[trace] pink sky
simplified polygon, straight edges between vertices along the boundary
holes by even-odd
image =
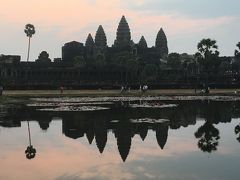
[[[225,37],[222,37],[222,27],[238,22],[240,17],[222,15],[218,17],[204,18],[196,18],[182,14],[177,11],[172,11],[161,14],[155,13],[147,9],[143,11],[128,7],[127,4],[133,4],[137,7],[143,6],[147,1],[141,0],[87,0],[72,0],[68,1],[64,0],[28,0],[24,1],[16,0],[8,0],[1,3],[0,10],[0,25],[2,27],[0,37],[1,41],[0,46],[0,54],[21,54],[23,61],[26,57],[26,49],[27,41],[23,30],[25,24],[30,23],[34,24],[36,28],[36,33],[33,38],[32,43],[31,59],[35,60],[42,50],[48,51],[51,57],[61,57],[61,46],[67,42],[73,40],[85,42],[88,32],[94,36],[98,25],[103,25],[108,41],[108,45],[111,46],[114,40],[118,23],[122,15],[125,15],[129,24],[134,42],[137,43],[143,34],[147,41],[149,46],[153,46],[155,41],[156,35],[159,29],[163,27],[168,38],[170,52],[190,52],[194,53],[196,49],[196,44],[203,38],[208,37],[219,40],[220,45],[220,49],[223,53],[231,55],[234,50],[236,42],[225,42]],[[215,35],[214,33],[217,28],[220,31]],[[223,43],[227,48],[221,46]],[[184,43],[181,41],[185,39]],[[221,37],[224,39],[219,39]]]

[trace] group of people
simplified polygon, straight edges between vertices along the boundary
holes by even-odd
[[[210,87],[209,86],[205,86],[201,91],[202,94],[209,94],[210,92]],[[195,92],[196,94],[196,89]]]
[[[131,89],[130,86],[121,86],[121,93],[126,92],[128,90],[129,93]],[[141,86],[141,84],[139,88],[140,92],[144,92],[143,93],[147,91],[148,90],[148,86],[146,85]]]
[[[140,91],[142,92],[146,92],[148,90],[148,86],[147,85],[143,85],[143,86],[142,88],[140,84]]]
[[[121,93],[126,92],[128,90],[130,93],[131,88],[127,86],[122,86],[121,89]]]

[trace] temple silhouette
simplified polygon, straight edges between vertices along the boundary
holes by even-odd
[[[9,128],[14,127],[21,127],[21,123],[35,121],[39,123],[39,126],[45,133],[50,126],[55,116],[62,120],[62,132],[66,137],[74,139],[85,138],[91,146],[96,146],[98,153],[103,153],[108,141],[108,135],[110,132],[114,135],[118,149],[118,152],[123,162],[126,161],[131,152],[132,139],[138,136],[144,141],[148,135],[148,131],[155,132],[156,142],[160,150],[164,150],[167,144],[169,131],[173,131],[181,128],[185,128],[189,126],[196,125],[198,118],[204,119],[204,124],[199,127],[195,132],[196,144],[201,151],[209,153],[216,151],[219,144],[220,133],[216,125],[220,123],[230,123],[232,118],[240,118],[240,106],[239,102],[214,102],[200,101],[198,102],[179,102],[179,106],[176,108],[172,108],[160,109],[157,111],[153,109],[114,109],[115,104],[110,110],[106,110],[93,112],[64,112],[38,111],[34,108],[25,106],[19,107],[5,107],[0,108],[0,126]],[[141,119],[142,117],[146,117],[156,119],[168,119],[169,121],[157,123],[142,122],[140,121],[133,122],[132,119]],[[236,133],[236,138],[239,142],[240,127],[238,123],[235,129],[231,129]],[[34,146],[36,147],[37,143],[35,139]]]
[[[168,56],[168,47],[167,38],[162,28],[156,34],[155,46],[149,48],[143,35],[137,44],[131,38],[131,32],[125,16],[122,16],[118,26],[114,43],[110,48],[107,44],[107,38],[103,26],[99,24],[94,40],[90,32],[84,43],[73,41],[65,43],[62,48],[62,58],[55,58],[54,61],[51,60],[47,51],[42,51],[34,62],[27,62],[21,61],[21,56],[3,55],[0,56],[0,84],[12,89],[17,88],[23,89],[46,88],[55,88],[61,86],[78,87],[88,87],[93,88],[107,86],[113,88],[117,88],[123,84],[140,85],[144,80],[141,74],[146,64],[151,64],[157,67],[160,62],[160,60]]]
[[[144,58],[145,60],[150,59],[158,60],[168,55],[168,51],[167,38],[162,28],[158,31],[156,38],[155,46],[148,48],[147,43],[143,35],[138,43],[134,43],[131,37],[131,32],[125,16],[122,16],[118,26],[116,34],[116,38],[112,47],[107,47],[107,38],[104,30],[102,25],[99,25],[95,37],[94,41],[91,34],[88,35],[85,44],[75,41],[69,42],[65,44],[62,48],[62,58],[63,62],[67,62],[76,60],[75,57],[78,57],[86,59],[102,59],[100,58],[106,59],[110,59],[115,56],[120,55],[117,53],[125,52],[129,53],[134,56],[138,56]]]

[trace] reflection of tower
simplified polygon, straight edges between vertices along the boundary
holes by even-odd
[[[96,143],[100,153],[102,153],[104,150],[107,140],[107,131],[106,122],[103,120],[96,120],[94,124],[94,128],[95,134]]]
[[[128,124],[124,122],[123,123],[121,122],[117,128],[115,136],[116,136],[117,140],[118,149],[121,157],[124,162],[126,161],[124,160],[126,160],[130,150],[131,146],[131,130],[129,124]]]
[[[92,127],[88,127],[88,129],[86,131],[86,136],[88,140],[89,144],[92,144],[92,142],[94,138],[94,131]]]
[[[35,147],[34,149],[31,143],[31,133],[29,123],[29,121],[27,121],[28,129],[29,144],[29,145],[25,151],[26,157],[27,159],[31,159],[35,157],[36,151]]]
[[[139,130],[140,136],[142,140],[143,141],[144,141],[146,137],[148,132],[148,128],[147,124],[145,124],[141,123],[138,128]]]
[[[65,136],[75,139],[79,138],[84,136],[84,121],[77,119],[73,119],[75,118],[69,115],[68,117],[63,117],[62,124],[62,130],[64,135],[65,133]]]
[[[168,129],[169,129],[168,125],[164,124],[159,124],[157,127],[156,131],[156,135],[157,141],[159,145],[161,148],[162,149],[163,149],[167,141],[168,135]]]
[[[49,125],[52,120],[52,118],[50,117],[45,117],[45,118],[38,121],[40,128],[45,131],[49,128]]]

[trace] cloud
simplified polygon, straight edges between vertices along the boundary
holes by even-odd
[[[133,40],[137,43],[143,34],[150,46],[154,45],[157,33],[162,26],[171,44],[179,37],[186,37],[186,39],[195,34],[205,33],[212,29],[219,29],[219,27],[227,28],[229,24],[235,24],[239,21],[239,17],[221,15],[223,16],[203,18],[203,17],[197,18],[185,15],[176,7],[177,1],[171,1],[171,3],[176,2],[175,6],[172,5],[171,11],[168,7],[160,13],[155,13],[152,7],[153,4],[155,8],[165,9],[161,6],[154,0],[129,0],[131,1],[123,0],[73,0],[66,2],[66,0],[29,0],[25,1],[13,0],[8,0],[1,4],[0,9],[0,25],[5,27],[3,28],[0,37],[6,46],[1,47],[4,51],[11,50],[21,55],[25,54],[26,50],[18,47],[14,48],[9,41],[13,34],[19,35],[23,28],[26,23],[31,23],[35,25],[36,29],[36,33],[34,37],[37,44],[31,51],[36,59],[42,48],[43,50],[52,50],[49,53],[55,57],[61,56],[61,44],[73,40],[84,42],[89,32],[94,36],[99,24],[103,25],[108,41],[108,46],[112,45],[116,36],[116,30],[121,16],[125,15],[130,26]],[[26,44],[24,38],[15,38],[15,44]],[[165,4],[166,0],[158,2]],[[11,33],[6,29],[11,29]],[[130,8],[134,6],[139,8]],[[188,46],[186,49],[190,49]],[[169,48],[171,50],[171,45]]]
[[[141,30],[147,34],[157,33],[157,32],[162,26],[167,29],[167,34],[172,35],[186,33],[194,33],[214,27],[234,21],[234,17],[223,17],[208,19],[195,19],[183,16],[177,12],[163,15],[156,15],[146,12],[141,12],[125,9],[124,9],[120,0],[100,0],[92,1],[84,0],[80,1],[76,0],[72,0],[68,3],[64,0],[53,0],[49,1],[43,0],[31,0],[23,5],[17,0],[9,0],[4,3],[1,11],[7,21],[20,24],[24,24],[28,22],[35,24],[41,29],[38,30],[45,31],[50,30],[57,27],[59,30],[59,37],[66,38],[67,36],[71,36],[79,32],[85,36],[90,32],[95,33],[97,27],[101,24],[105,27],[106,25],[106,32],[115,33],[118,22],[124,13],[129,21],[130,29],[132,26],[132,34],[137,32],[140,39]],[[132,0],[131,3],[142,5],[147,1],[141,0]],[[12,9],[10,10],[15,13],[9,13],[9,9]],[[153,30],[156,32],[149,32],[149,30]],[[113,40],[109,41],[113,43]]]

